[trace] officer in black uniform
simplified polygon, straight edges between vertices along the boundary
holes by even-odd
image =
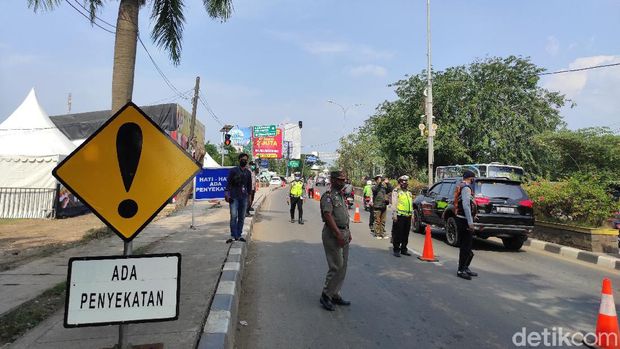
[[[343,299],[340,294],[340,290],[343,284],[345,278],[347,267],[349,248],[349,244],[351,240],[351,234],[349,228],[349,213],[347,208],[345,195],[343,191],[346,177],[343,171],[334,171],[330,173],[331,181],[331,188],[322,195],[320,202],[320,208],[323,220],[325,223],[322,232],[322,240],[329,268],[320,300],[321,305],[327,310],[332,311],[336,310],[334,305],[348,306],[352,303]]]
[[[474,199],[474,183],[475,175],[472,171],[466,170],[463,175],[463,181],[457,187],[455,194],[455,205],[457,217],[458,235],[460,235],[460,241],[459,262],[457,276],[467,280],[471,280],[472,276],[478,276],[478,274],[470,270],[469,267],[474,255],[472,251],[472,243],[474,227],[475,206]]]

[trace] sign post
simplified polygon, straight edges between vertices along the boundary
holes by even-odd
[[[67,188],[124,241],[123,258],[130,258],[133,251],[132,241],[165,206],[170,199],[183,187],[189,183],[192,178],[200,169],[200,165],[139,108],[133,102],[128,102],[72,153],[65,158],[52,172],[53,176]],[[126,323],[135,322],[173,320],[178,315],[178,311],[174,317],[149,314],[140,315],[135,319],[126,319],[121,313],[111,312],[109,317],[104,317],[111,323],[119,323],[119,347],[125,349]],[[67,320],[74,314],[67,304],[65,316],[65,327],[71,327],[92,324],[86,320],[75,324]],[[90,268],[95,270],[105,263],[100,257]],[[68,281],[68,290],[74,283],[79,284],[81,280],[71,280],[71,263]],[[160,283],[159,279],[155,278],[150,281],[155,284]],[[110,285],[102,282],[99,287],[105,288]],[[106,298],[96,298],[97,305]],[[180,269],[180,254],[177,259]],[[88,278],[90,274],[86,273],[82,276]],[[90,307],[91,298],[86,299]],[[114,300],[119,300],[118,292]],[[107,279],[110,284],[115,280]],[[82,310],[85,303],[81,303]]]

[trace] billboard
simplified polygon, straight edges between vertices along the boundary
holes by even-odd
[[[252,150],[252,127],[240,127],[236,126],[230,130],[229,133],[231,136],[231,140],[232,144],[238,152],[242,152],[250,154]]]
[[[252,144],[253,156],[263,159],[282,159],[282,149],[283,133],[281,128],[275,128],[275,136],[264,136],[264,134],[269,134],[269,131],[273,125],[269,125],[265,126],[255,126],[253,131],[262,130],[257,133],[253,133],[252,140]],[[261,132],[266,129],[268,132]]]
[[[287,123],[282,126],[284,130],[284,136],[283,140],[284,142],[284,146],[283,155],[287,156],[291,159],[301,159],[301,130],[297,123]],[[290,150],[288,149],[290,146]]]

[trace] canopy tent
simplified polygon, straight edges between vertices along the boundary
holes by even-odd
[[[38,102],[34,89],[32,89],[24,101],[5,121],[0,124],[0,218],[40,218],[52,216],[57,183],[51,172],[57,164],[77,147],[58,129]]]
[[[208,168],[221,167],[221,165],[214,160],[208,153],[205,153],[204,159],[203,162],[203,168]]]

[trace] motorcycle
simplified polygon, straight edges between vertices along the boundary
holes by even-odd
[[[352,209],[354,205],[354,197],[352,196],[347,196],[346,199],[348,209]]]

